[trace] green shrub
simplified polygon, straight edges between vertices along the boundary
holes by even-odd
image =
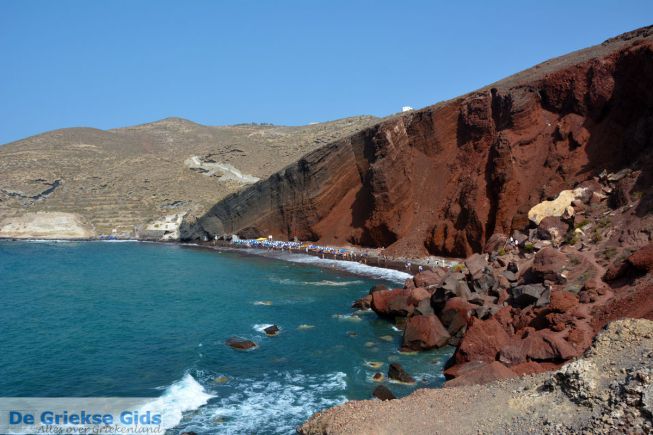
[[[586,219],[583,220],[577,223],[575,223],[574,228],[575,229],[579,229],[591,223],[590,222],[590,221]]]

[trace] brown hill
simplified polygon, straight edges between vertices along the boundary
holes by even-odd
[[[181,235],[189,239],[238,232],[248,236],[263,235],[335,243],[351,243],[374,247],[389,247],[389,253],[464,256],[479,250],[493,233],[526,228],[529,207],[605,170],[615,170],[628,166],[641,166],[640,157],[650,154],[653,142],[653,27],[647,27],[607,40],[603,44],[553,59],[472,93],[418,111],[401,114],[314,151],[268,178],[222,200],[196,222],[188,220]]]
[[[91,234],[110,234],[114,229],[128,237],[134,237],[134,228],[167,215],[189,211],[199,215],[225,196],[260,178],[266,177],[308,152],[369,125],[376,120],[372,117],[355,117],[330,122],[298,127],[246,124],[220,127],[206,126],[177,118],[171,118],[148,124],[105,131],[89,128],[72,128],[53,131],[8,144],[0,148],[0,228],[3,222],[16,226],[24,225],[26,212],[49,212],[47,220],[57,215],[52,212],[74,213],[92,229]],[[47,230],[56,238],[64,227]]]

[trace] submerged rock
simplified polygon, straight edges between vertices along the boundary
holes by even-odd
[[[383,374],[379,372],[377,372],[372,376],[372,380],[376,382],[382,382],[384,379],[385,378]]]
[[[280,330],[277,325],[272,325],[268,327],[267,327],[263,330],[267,336],[274,336],[278,334]]]

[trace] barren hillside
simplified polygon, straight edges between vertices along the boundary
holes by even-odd
[[[374,117],[354,117],[325,123],[296,127],[248,124],[218,127],[206,126],[177,118],[170,118],[148,124],[105,131],[91,128],[70,128],[48,132],[0,147],[0,221],[16,226],[25,225],[24,214],[38,212],[59,212],[76,214],[93,234],[109,234],[114,230],[125,236],[134,237],[134,227],[142,227],[155,220],[189,211],[200,214],[225,196],[275,172],[316,148],[339,139],[373,123]]]

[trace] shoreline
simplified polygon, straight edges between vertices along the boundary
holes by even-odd
[[[191,242],[185,242],[174,240],[169,241],[140,239],[109,239],[87,238],[78,239],[56,238],[49,239],[37,238],[0,238],[0,242],[7,241],[42,243],[93,242],[118,243],[132,242],[174,245],[222,251],[232,251],[273,258],[280,258],[259,251],[266,250],[271,253],[283,253],[299,255],[307,255],[327,260],[348,262],[376,268],[392,270],[405,273],[411,276],[425,270],[433,270],[438,267],[451,267],[460,262],[460,259],[431,256],[415,258],[410,257],[384,255],[380,249],[357,247],[326,246],[322,247],[324,252],[315,249],[283,248],[270,248],[246,246],[246,243],[251,241],[244,241],[240,244],[223,241]],[[355,256],[341,254],[342,250]],[[315,264],[319,267],[327,267],[324,265]],[[285,242],[275,241],[281,243],[291,243]]]
[[[247,244],[255,241],[245,240],[238,244],[217,240],[219,241],[201,242],[194,243],[191,245],[217,249],[244,251],[266,250],[270,252],[278,252],[292,254],[313,256],[326,260],[345,261],[378,268],[393,270],[406,273],[413,276],[421,271],[434,270],[439,267],[452,267],[459,263],[461,259],[430,256],[418,258],[385,255],[381,249],[357,247],[353,246],[344,247],[340,246],[318,246],[307,243],[297,242],[305,246],[316,246],[315,248],[305,247],[286,247],[280,248],[261,246],[255,247]],[[292,243],[275,241],[277,243],[288,244]],[[173,243],[184,244],[182,241]]]

